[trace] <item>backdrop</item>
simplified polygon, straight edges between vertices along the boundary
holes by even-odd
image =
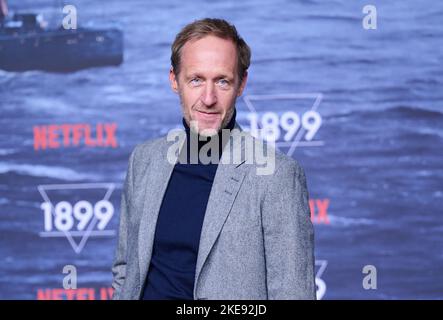
[[[245,129],[268,128],[265,139],[274,140],[281,150],[298,160],[306,170],[315,240],[317,297],[324,299],[443,299],[443,220],[442,216],[443,194],[443,71],[443,4],[435,1],[349,1],[291,0],[202,1],[85,1],[9,0],[9,27],[14,28],[13,13],[37,13],[42,15],[53,34],[45,39],[43,30],[23,30],[16,24],[16,32],[0,32],[0,224],[0,299],[110,299],[111,270],[117,235],[121,191],[129,154],[136,144],[165,134],[171,129],[182,125],[178,98],[169,87],[170,46],[177,32],[187,23],[203,17],[221,17],[233,23],[252,49],[252,60],[246,92],[237,102],[238,121]],[[63,35],[63,20],[71,28],[77,24],[70,36]],[[9,70],[17,60],[24,70]],[[102,30],[89,38],[87,30]],[[77,290],[67,290],[67,285],[76,283]],[[51,42],[43,54],[38,49]],[[82,65],[92,54],[97,57]],[[100,51],[102,43],[111,45]],[[59,70],[61,65],[73,70]]]

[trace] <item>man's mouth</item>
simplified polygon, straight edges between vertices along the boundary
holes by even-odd
[[[204,111],[196,110],[198,112],[198,116],[204,119],[210,120],[214,120],[215,118],[219,117],[220,114],[217,112],[208,112]]]
[[[201,113],[208,114],[218,114],[218,112],[209,112],[198,110],[196,111]]]

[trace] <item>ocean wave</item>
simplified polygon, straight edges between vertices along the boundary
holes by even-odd
[[[393,114],[402,116],[404,117],[418,119],[418,118],[425,119],[443,119],[443,113],[435,110],[431,110],[417,107],[405,106],[398,106],[385,110],[385,111]]]
[[[301,19],[305,19],[310,21],[314,20],[327,21],[332,21],[351,22],[359,22],[361,21],[361,17],[357,15],[350,15],[344,16],[346,15],[330,14],[310,14],[306,15],[303,15],[298,18]]]
[[[75,114],[79,111],[74,104],[69,103],[69,100],[65,99],[49,97],[36,97],[23,97],[24,105],[26,105],[28,110],[36,112],[45,112],[52,115],[52,116],[57,115]]]
[[[26,175],[36,177],[46,177],[58,179],[63,180],[73,181],[80,180],[95,180],[99,178],[95,175],[91,174],[80,173],[72,169],[58,166],[50,166],[42,165],[24,164],[0,163],[0,174],[3,174],[13,172],[22,175]]]
[[[8,84],[11,83],[12,79],[16,76],[16,73],[12,72],[5,71],[0,69],[0,89],[5,89],[6,90]],[[2,90],[0,90],[1,93]],[[0,105],[1,107],[1,103]]]
[[[0,149],[0,156],[8,155],[13,154],[18,150],[14,149],[11,149],[5,148],[7,149]]]
[[[320,61],[324,60],[324,56],[314,56],[310,55],[312,56],[283,56],[277,57],[279,56],[270,57],[266,57],[253,59],[253,63],[260,63],[279,62],[294,62],[292,61],[299,62]]]
[[[342,226],[346,227],[351,226],[374,225],[376,221],[365,218],[357,218],[343,217],[329,214],[328,217],[331,225],[334,226]]]
[[[393,116],[401,118],[414,119],[430,119],[434,120],[439,119],[443,120],[443,113],[439,111],[410,106],[394,106],[396,107],[389,108],[382,110],[378,110],[362,111],[358,110],[345,113],[338,114],[327,116],[324,118],[332,119],[337,118],[362,117],[368,117],[374,116],[378,117],[385,116]]]

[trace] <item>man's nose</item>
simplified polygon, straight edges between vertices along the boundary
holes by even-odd
[[[214,84],[209,82],[208,82],[205,87],[201,97],[202,102],[207,106],[213,106],[217,101],[216,93],[215,91]]]

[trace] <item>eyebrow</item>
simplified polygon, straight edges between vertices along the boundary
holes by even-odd
[[[201,78],[205,78],[198,72],[192,72],[188,75],[185,75],[186,80],[187,79],[191,79],[195,77]],[[226,74],[221,74],[217,76],[216,75],[215,79],[222,79],[224,78],[232,81],[234,80],[234,76],[230,76]]]

